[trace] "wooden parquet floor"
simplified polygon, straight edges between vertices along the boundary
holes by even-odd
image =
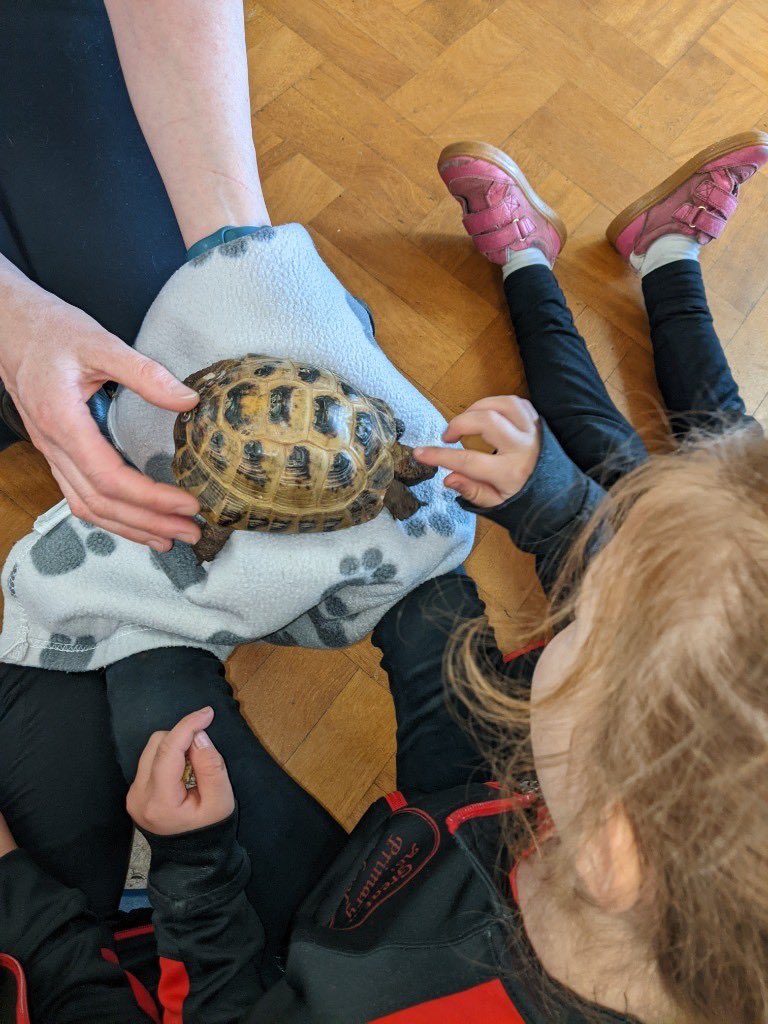
[[[481,138],[509,149],[547,201],[562,213],[571,235],[556,271],[612,397],[654,444],[661,435],[661,421],[639,284],[604,241],[604,228],[615,213],[686,157],[713,139],[752,127],[768,128],[768,4],[760,0],[395,0],[246,0],[246,15],[254,130],[266,193],[275,222],[294,220],[307,224],[321,253],[350,290],[366,299],[375,310],[379,341],[393,361],[449,416],[482,396],[526,389],[505,311],[498,272],[476,255],[434,168],[442,145],[463,138]],[[246,715],[273,754],[348,827],[374,797],[394,787],[394,718],[376,650],[366,641],[341,652],[318,652],[251,646],[237,651],[229,667]],[[713,313],[748,408],[768,424],[768,174],[751,183],[724,239],[706,250],[703,259]],[[469,567],[478,580],[504,643],[521,608],[535,611],[542,599],[528,558],[518,555],[497,528],[481,523]],[[25,445],[0,454],[0,556],[59,495],[40,457]]]

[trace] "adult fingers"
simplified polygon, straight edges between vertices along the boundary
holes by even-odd
[[[457,441],[464,436],[481,436],[493,449],[502,450],[513,445],[521,439],[522,435],[519,429],[515,427],[507,417],[492,409],[467,411],[455,417],[448,425],[443,434],[443,440],[448,443]]]
[[[96,493],[161,512],[191,516],[197,513],[199,506],[194,496],[175,486],[154,481],[127,465],[115,448],[103,437],[84,402],[67,402],[53,410],[47,410],[44,417],[38,417],[37,430],[43,437],[49,450],[61,452],[87,481],[89,488]]]
[[[131,529],[116,521],[96,516],[85,516],[84,520],[111,533],[133,542],[150,547],[159,552],[167,552],[172,546],[172,541],[165,537],[156,536],[139,529]],[[71,509],[75,506],[79,508],[79,499],[77,494],[70,485],[68,479],[52,464],[51,471]]]
[[[213,720],[214,714],[212,707],[205,707],[187,715],[178,722],[162,739],[156,750],[152,770],[152,778],[159,787],[180,786],[187,755],[196,733],[207,728]]]
[[[74,515],[123,537],[141,543],[158,543],[161,550],[167,550],[173,537],[194,544],[200,537],[199,527],[191,518],[173,515],[164,515],[138,506],[108,498],[94,492],[76,466],[62,454],[54,451],[48,457],[55,475]]]
[[[191,518],[198,507],[196,499],[180,489],[157,483],[128,466],[96,430],[93,451],[89,452],[86,463],[76,460],[63,448],[38,441],[38,445],[54,470],[67,481],[69,492],[65,494],[75,514],[133,540],[138,539],[135,531],[165,539],[176,537],[194,544],[199,537],[199,528]]]
[[[199,394],[181,382],[161,364],[139,353],[118,339],[114,338],[99,346],[97,364],[92,368],[102,371],[107,379],[112,379],[126,386],[152,404],[161,408],[176,411],[184,411],[193,408],[199,400]]]
[[[486,397],[472,404],[467,411],[493,411],[505,417],[516,427],[521,430],[526,431],[539,420],[539,415],[530,401],[515,395],[503,395]]]
[[[68,411],[62,418],[62,429],[57,436],[49,439],[68,459],[87,482],[87,486],[93,493],[166,514],[193,516],[199,511],[199,505],[194,496],[175,486],[156,482],[128,465],[119,454],[100,433],[85,405],[81,404],[78,411]]]
[[[493,484],[499,473],[498,460],[497,456],[466,449],[445,448],[433,446],[414,448],[414,455],[417,460],[427,465],[437,466],[460,473],[469,478]]]
[[[83,399],[71,397],[53,406],[49,403],[32,413],[26,408],[22,413],[28,426],[32,425],[33,440],[49,461],[56,463],[84,499],[91,493],[99,497],[112,498],[161,513],[192,517],[199,511],[199,504],[193,495],[176,486],[156,482],[128,465],[112,445],[102,435]],[[76,484],[76,476],[85,478],[86,483]],[[94,507],[95,514],[104,514]],[[70,466],[62,465],[66,459]],[[170,531],[165,536],[174,536]]]
[[[491,508],[499,504],[502,500],[502,496],[496,488],[492,485],[471,479],[459,473],[449,473],[444,482],[445,486],[457,491],[464,500],[476,506],[484,508]]]

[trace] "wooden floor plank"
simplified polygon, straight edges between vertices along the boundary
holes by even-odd
[[[659,148],[666,150],[700,113],[711,105],[712,97],[726,84],[733,73],[732,68],[699,44],[694,44],[642,98],[626,117],[627,122]]]
[[[388,102],[422,131],[429,132],[441,124],[470,97],[501,73],[516,58],[512,33],[486,19],[461,36],[438,57],[428,69],[413,78],[390,97]]]
[[[756,6],[739,0],[735,0],[701,37],[701,44],[764,92],[768,93],[768,11],[759,12]]]
[[[494,310],[465,286],[460,284],[409,241],[393,232],[382,218],[378,218],[355,196],[347,192],[313,219],[312,224],[321,234],[363,265],[378,279],[415,310],[430,318],[439,327],[450,334],[462,348],[472,342],[494,317]],[[363,219],[367,224],[367,234],[363,237],[355,227]]]
[[[278,25],[277,29],[263,38],[249,49],[248,56],[251,66],[262,67],[262,74],[250,78],[250,92],[252,108],[257,111],[301,78],[323,60],[322,54],[312,47],[300,36],[284,25]]]
[[[361,298],[373,309],[380,310],[385,303],[389,313],[376,328],[377,340],[392,361],[420,386],[428,390],[462,355],[462,348],[452,338],[450,332],[438,330],[431,319],[412,308],[383,283],[374,277],[357,262],[316,231],[316,244],[322,256],[351,292]]]
[[[590,7],[608,22],[618,28],[622,33],[631,38],[650,55],[666,66],[670,66],[686,52],[731,4],[731,0],[709,0],[705,4],[698,0],[622,0],[621,4],[612,0],[590,0]]]
[[[394,711],[388,695],[361,670],[354,675],[309,735],[287,762],[286,767],[321,803],[330,808],[342,823],[351,825],[351,814],[359,808],[360,798],[368,789],[394,754]]]
[[[352,19],[346,17],[332,3],[327,5],[317,0],[301,0],[300,5],[291,0],[260,0],[263,7],[304,39],[313,47],[380,96],[386,96],[409,81],[414,73],[409,67],[359,28]]]
[[[351,192],[365,198],[366,207],[379,215],[403,233],[409,231],[414,219],[424,217],[433,204],[430,196],[418,185],[406,177],[398,167],[381,156],[335,117],[328,115],[294,88],[286,91],[260,113],[261,119],[278,134],[287,123],[292,125],[291,140],[301,152],[333,180],[337,181]]]

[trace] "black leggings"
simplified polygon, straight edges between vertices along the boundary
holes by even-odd
[[[648,457],[639,435],[615,406],[599,376],[552,271],[538,264],[512,273],[505,279],[505,292],[524,367],[532,403],[547,422],[574,464],[606,486],[610,486],[622,475]],[[676,437],[681,438],[692,429],[711,429],[741,422],[758,425],[748,416],[713,325],[698,261],[684,260],[658,268],[643,279],[642,285],[649,321],[657,381]]]

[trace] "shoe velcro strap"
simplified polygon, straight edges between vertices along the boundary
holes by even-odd
[[[725,219],[709,211],[703,206],[695,206],[690,203],[685,203],[674,212],[673,218],[691,229],[715,239],[720,236],[726,224]]]
[[[469,234],[473,236],[480,233],[484,233],[502,228],[509,223],[515,210],[520,206],[516,200],[507,199],[497,205],[473,212],[467,213],[463,218],[463,224]]]
[[[720,213],[723,217],[727,218],[731,216],[737,207],[738,203],[736,196],[720,187],[713,181],[704,179],[695,187],[694,194],[703,203]]]
[[[498,251],[507,247],[516,247],[524,243],[529,236],[535,232],[535,225],[529,217],[516,218],[509,224],[497,230],[473,236],[475,244],[481,253],[486,254]]]

